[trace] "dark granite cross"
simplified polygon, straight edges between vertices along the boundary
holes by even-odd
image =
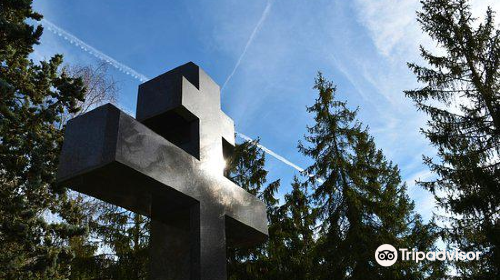
[[[140,85],[137,108],[137,120],[109,104],[70,120],[66,128],[58,175],[58,182],[68,187],[152,218],[150,247],[151,253],[151,279],[226,279],[226,245],[230,243],[236,246],[254,245],[265,240],[267,233],[267,223],[265,205],[255,197],[233,183],[224,176],[224,164],[234,144],[234,123],[220,108],[220,88],[203,70],[193,63],[187,63]]]

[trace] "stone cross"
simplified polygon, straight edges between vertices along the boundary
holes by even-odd
[[[58,182],[62,185],[141,214],[151,217],[150,261],[151,265],[150,279],[185,279],[222,280],[227,278],[226,267],[226,244],[237,246],[254,245],[264,241],[267,235],[266,206],[254,196],[242,189],[224,176],[225,159],[229,156],[234,145],[234,125],[231,119],[221,111],[219,86],[198,66],[190,62],[157,77],[139,86],[136,120],[108,103],[68,122],[58,172]]]

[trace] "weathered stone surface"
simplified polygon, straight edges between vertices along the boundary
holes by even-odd
[[[140,85],[137,112],[137,120],[111,105],[105,105],[72,120],[67,125],[58,174],[58,182],[71,188],[152,218],[151,247],[151,279],[226,279],[226,243],[231,242],[238,246],[253,245],[265,240],[267,233],[266,209],[262,202],[223,176],[224,168],[224,156],[234,144],[234,126],[232,120],[220,110],[220,89],[201,68],[192,63],[188,63]]]

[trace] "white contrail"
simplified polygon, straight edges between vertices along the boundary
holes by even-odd
[[[261,28],[262,25],[266,19],[270,11],[272,4],[274,0],[268,0],[265,8],[260,18],[250,36],[243,50],[243,51],[239,57],[232,71],[225,81],[222,87],[221,86],[221,91],[224,89],[227,84],[231,79],[237,70],[241,63],[249,47],[252,43],[256,35]]]
[[[264,151],[270,155],[274,157],[280,161],[290,166],[300,172],[304,172],[304,168],[301,167],[291,162],[282,156],[278,154],[264,146],[258,143],[256,143],[257,146]],[[251,138],[242,133],[238,132],[236,132],[237,136],[238,136],[244,140],[253,142],[255,141]]]
[[[149,80],[145,75],[139,73],[128,66],[122,63],[121,63],[105,54],[84,42],[72,34],[45,19],[40,20],[44,26],[51,32],[59,36],[69,42],[81,48],[82,50],[111,65],[120,71],[142,82]]]
[[[84,42],[75,36],[45,19],[41,19],[50,31],[58,35],[65,40],[79,47],[84,51],[94,56],[111,64],[122,72],[135,78],[142,82],[149,80],[146,76],[119,62]],[[261,144],[256,145],[265,152],[278,160],[300,172],[304,172],[304,169],[295,164]],[[241,132],[236,132],[238,136],[247,141],[255,141]],[[269,11],[270,4],[273,0],[270,0],[264,12],[265,13]],[[260,28],[263,20],[262,17],[256,29]],[[322,179],[318,178],[317,181],[323,183]],[[251,40],[252,40],[254,35],[255,31],[252,33]],[[314,175],[308,175],[311,177]],[[246,47],[244,52],[246,51]]]
[[[252,142],[258,147],[268,154],[272,156],[280,161],[293,168],[302,173],[304,172],[304,168],[301,167],[288,160],[287,159],[259,143],[257,143],[251,138],[242,133],[236,131],[236,135],[243,139],[243,140]],[[325,181],[321,178],[316,178],[316,182],[322,183]],[[314,175],[312,174],[305,174],[310,177],[314,177]]]

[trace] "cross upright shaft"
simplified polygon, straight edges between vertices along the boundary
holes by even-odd
[[[141,123],[110,105],[103,106],[70,121],[66,129],[58,176],[58,181],[62,184],[152,218],[151,241],[151,279],[226,279],[226,241],[238,245],[249,245],[262,242],[267,234],[267,222],[264,204],[223,176],[224,159],[234,142],[234,126],[231,119],[220,110],[220,89],[202,69],[193,63],[188,63],[140,85],[137,110],[137,118]]]
[[[208,166],[213,171],[222,174],[224,167],[223,147],[228,150],[230,146],[234,146],[234,122],[221,110],[220,97],[220,88],[200,67],[190,62],[155,78],[139,86],[139,91],[137,109],[137,119],[163,136],[168,140],[177,141],[188,152],[200,160],[201,164]]]

